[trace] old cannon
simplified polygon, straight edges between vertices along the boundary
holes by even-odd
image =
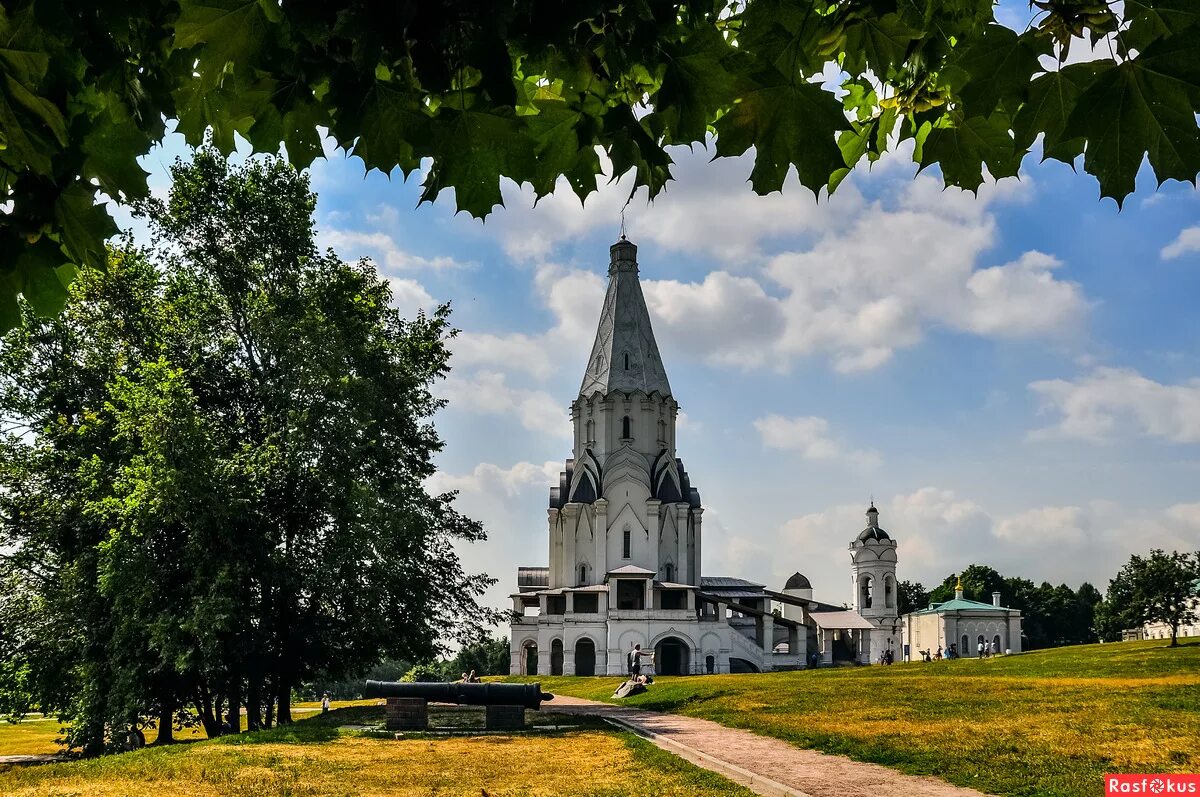
[[[424,730],[428,724],[428,702],[450,703],[485,707],[487,729],[508,729],[524,727],[524,709],[539,710],[542,702],[552,700],[554,696],[541,691],[540,684],[486,683],[425,683],[391,682],[367,680],[363,693],[365,698],[387,698],[386,718],[388,730]]]

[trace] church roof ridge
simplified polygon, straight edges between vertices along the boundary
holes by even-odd
[[[615,392],[632,393],[639,390],[649,396],[658,393],[666,397],[671,395],[671,390],[653,332],[650,318],[638,277],[637,246],[622,238],[610,247],[609,281],[592,350],[579,392],[580,397],[589,397],[598,392],[605,395]]]

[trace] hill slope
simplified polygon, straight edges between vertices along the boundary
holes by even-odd
[[[1160,641],[1070,647],[986,660],[964,660],[800,672],[659,679],[647,693],[624,701],[629,705],[696,716],[780,738],[798,745],[892,766],[909,773],[934,775],[954,783],[1004,795],[1102,795],[1102,775],[1111,772],[1200,772],[1200,642],[1169,649]],[[541,680],[548,691],[607,701],[620,678],[551,678]]]

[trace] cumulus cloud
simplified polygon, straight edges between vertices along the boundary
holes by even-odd
[[[527,488],[538,486],[548,488],[556,484],[563,463],[549,461],[539,466],[528,462],[520,462],[508,468],[485,462],[479,464],[468,474],[435,473],[427,482],[428,489],[435,493],[454,491],[464,494],[476,493],[487,494],[498,492],[508,496],[516,496]]]
[[[643,288],[657,338],[670,344],[670,349],[718,364],[729,364],[745,367],[763,366],[771,360],[771,351],[763,342],[779,338],[786,323],[779,302],[766,294],[761,285],[753,279],[731,275],[723,271],[713,271],[701,283],[684,283],[673,280],[643,281]]]
[[[418,309],[431,310],[436,304],[435,300],[418,281],[411,279],[405,279],[392,276],[386,276],[392,295],[392,305],[406,314],[412,314]]]
[[[1176,385],[1161,384],[1130,369],[1101,367],[1075,380],[1054,379],[1034,382],[1028,386],[1042,401],[1042,411],[1060,414],[1058,423],[1031,433],[1031,439],[1071,438],[1102,442],[1123,434],[1137,434],[1177,443],[1200,443],[1200,378]]]
[[[439,270],[461,268],[467,265],[447,256],[423,257],[404,250],[390,234],[380,231],[368,232],[344,229],[329,229],[318,234],[318,243],[323,247],[333,248],[342,258],[353,260],[368,255],[387,271]]]
[[[439,387],[439,395],[449,401],[452,409],[515,419],[526,429],[543,433],[565,440],[570,440],[570,423],[564,406],[560,400],[543,391],[511,386],[503,373],[481,371],[465,376],[453,371]]]
[[[1192,252],[1200,252],[1200,224],[1183,229],[1177,236],[1174,241],[1161,250],[1161,257],[1165,260],[1174,259]]]
[[[936,325],[989,337],[1066,336],[1078,328],[1089,307],[1078,284],[1057,279],[1052,272],[1061,264],[1054,257],[1031,251],[1009,264],[976,269],[981,254],[996,242],[996,222],[988,210],[989,203],[1020,189],[1002,184],[983,191],[979,200],[964,191],[943,190],[934,179],[920,176],[891,196],[873,203],[844,228],[826,235],[808,250],[782,253],[769,260],[765,273],[787,292],[781,301],[787,319],[786,332],[776,344],[782,355],[793,357],[823,353],[831,356],[836,369],[846,372],[871,369],[887,361],[896,350],[918,344],[929,327]]]
[[[882,461],[877,451],[851,449],[830,435],[829,422],[824,418],[812,416],[790,418],[773,414],[754,420],[754,426],[761,436],[763,447],[796,452],[805,459],[847,461],[865,467],[876,467]]]

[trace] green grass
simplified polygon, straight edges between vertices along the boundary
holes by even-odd
[[[1172,650],[1159,641],[1069,647],[987,660],[964,660],[795,672],[658,679],[648,692],[625,700],[627,705],[694,716],[776,737],[801,746],[884,764],[909,773],[930,775],[999,795],[1101,795],[1104,772],[1200,772],[1200,644],[1193,642]],[[607,701],[620,678],[542,678],[544,690]]]
[[[401,740],[339,729],[343,725],[368,725],[383,720],[381,707],[360,705],[306,718],[287,727],[88,760],[29,767],[0,768],[0,793],[8,797],[155,797],[165,794],[186,794],[190,797],[401,797],[549,797],[553,795],[691,797],[754,797],[751,791],[664,752],[632,734],[614,732],[591,720],[576,718],[577,728],[546,733],[435,738],[414,733]]]

